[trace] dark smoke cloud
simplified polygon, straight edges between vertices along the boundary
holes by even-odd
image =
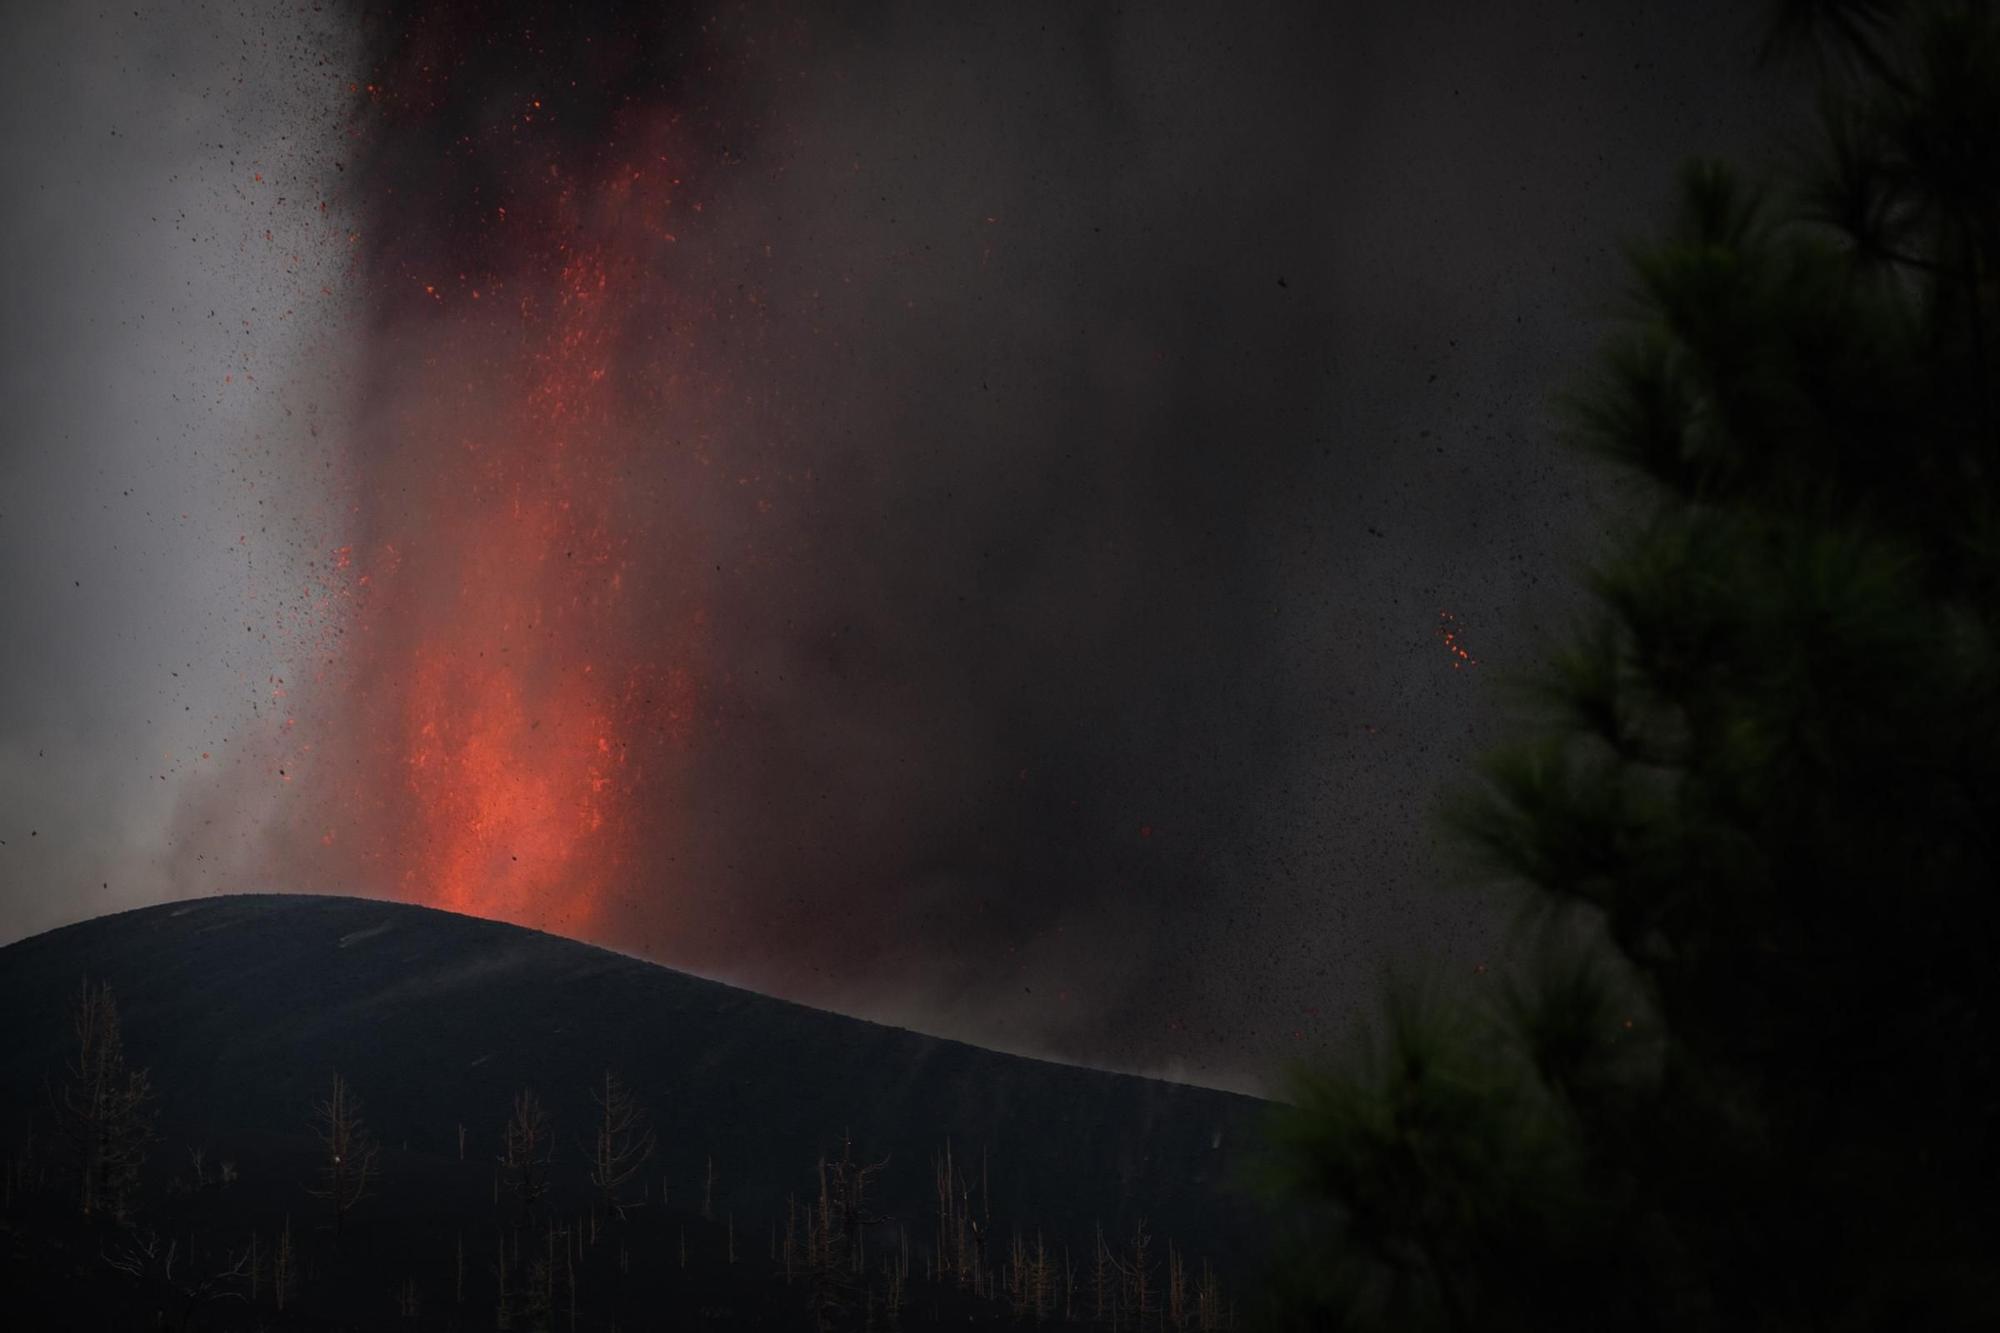
[[[1682,153],[1746,148],[1780,96],[1753,82],[1736,5],[1587,7],[1549,2],[1501,7],[1268,5],[1252,20],[1218,6],[735,6],[717,10],[400,5],[366,10],[360,67],[396,90],[370,107],[340,194],[372,241],[350,467],[359,505],[343,541],[396,513],[394,420],[426,334],[403,298],[414,271],[504,269],[490,210],[546,159],[587,175],[662,116],[704,203],[626,343],[633,366],[672,354],[686,393],[659,401],[635,455],[652,469],[622,514],[660,605],[702,607],[701,725],[602,942],[778,993],[1004,1047],[1253,1087],[1285,1056],[1340,1035],[1391,957],[1467,969],[1500,945],[1492,903],[1445,885],[1424,821],[1434,793],[1495,730],[1487,668],[1519,665],[1573,601],[1563,569],[1614,517],[1603,486],[1553,445],[1546,400],[1589,351],[1617,274],[1615,242],[1645,225]],[[544,93],[551,112],[516,153],[459,147]],[[1456,671],[1435,632],[1448,607],[1483,667]]]

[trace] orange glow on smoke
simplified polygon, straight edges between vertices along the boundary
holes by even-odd
[[[524,922],[550,913],[574,932],[587,932],[600,912],[608,874],[618,862],[613,762],[596,741],[617,726],[613,706],[590,664],[571,661],[565,648],[590,627],[573,623],[590,605],[594,589],[575,573],[603,567],[610,559],[603,515],[585,511],[587,530],[575,532],[580,489],[564,467],[567,429],[603,427],[603,415],[581,401],[575,353],[592,342],[586,271],[576,264],[562,275],[571,288],[549,346],[533,354],[540,372],[515,413],[519,431],[494,453],[496,486],[453,525],[462,582],[456,613],[414,644],[402,723],[407,788],[417,817],[402,858],[402,890],[407,897],[453,910]],[[535,626],[550,626],[555,643],[541,653],[531,635]]]
[[[557,682],[534,692],[509,668],[466,671],[447,645],[425,645],[420,651],[406,703],[408,789],[423,817],[403,875],[406,894],[447,909],[515,920],[531,919],[552,906],[576,929],[588,928],[605,887],[598,875],[616,862],[616,847],[606,845],[605,827],[615,815],[615,769],[624,752],[609,753],[595,734],[611,726],[609,712],[587,679]]]
[[[356,813],[365,875],[410,901],[589,937],[604,925],[612,898],[632,876],[640,832],[655,846],[672,812],[696,700],[691,664],[703,615],[658,594],[659,535],[633,542],[634,473],[642,473],[647,428],[613,366],[636,362],[626,338],[648,279],[649,238],[662,202],[632,191],[633,172],[617,172],[602,191],[555,188],[547,232],[525,248],[516,271],[410,282],[421,347],[389,371],[396,403],[394,451],[371,481],[377,533],[366,562],[342,549],[339,564],[352,563],[361,700],[346,800]]]

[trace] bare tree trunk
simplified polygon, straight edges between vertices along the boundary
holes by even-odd
[[[77,1201],[81,1212],[89,1217],[107,1210],[122,1217],[135,1187],[145,1148],[152,1140],[152,1093],[147,1072],[130,1070],[126,1062],[116,1004],[110,986],[84,981],[72,1006],[72,1025],[77,1044],[61,1085],[49,1095],[59,1128],[69,1145],[77,1175]]]
[[[330,1099],[315,1105],[316,1129],[324,1153],[320,1186],[308,1190],[313,1196],[328,1199],[333,1209],[333,1228],[336,1239],[341,1235],[345,1215],[367,1194],[375,1173],[378,1148],[360,1115],[361,1107],[339,1074],[335,1072]]]

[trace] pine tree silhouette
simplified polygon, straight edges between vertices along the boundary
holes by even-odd
[[[1539,673],[1514,678],[1522,727],[1440,811],[1472,868],[1518,892],[1531,960],[1485,1004],[1403,988],[1369,1056],[1301,1076],[1273,1135],[1273,1183],[1305,1213],[1274,1324],[1397,1329],[2000,1327],[1999,1092],[1993,965],[2000,924],[1993,833],[2000,823],[2000,412],[2000,7],[1914,0],[1789,0],[1774,7],[1766,58],[1812,60],[1822,103],[1819,155],[1787,188],[1756,188],[1714,162],[1684,169],[1677,213],[1660,238],[1632,253],[1634,318],[1568,405],[1577,443],[1643,482],[1651,506],[1590,573],[1591,611]]]

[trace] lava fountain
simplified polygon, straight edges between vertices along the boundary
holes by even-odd
[[[546,313],[528,296],[510,313],[525,331],[514,387],[492,386],[508,409],[480,435],[458,436],[437,422],[438,485],[428,497],[426,530],[380,544],[386,562],[377,596],[423,604],[395,649],[405,687],[387,699],[379,770],[400,773],[409,811],[392,857],[399,891],[414,901],[512,920],[557,920],[574,933],[589,932],[627,859],[636,801],[661,756],[645,742],[686,719],[692,690],[689,671],[633,654],[627,583],[634,561],[615,504],[624,467],[616,398],[606,383],[623,308],[613,279],[621,259],[572,248],[556,277]],[[659,645],[685,659],[691,643]]]
[[[326,796],[320,857],[341,878],[415,902],[590,937],[603,935],[643,842],[649,856],[672,844],[677,789],[686,783],[705,618],[689,540],[678,540],[653,517],[681,467],[661,437],[677,398],[702,392],[681,354],[695,319],[675,285],[681,189],[671,116],[627,114],[587,153],[555,150],[533,127],[555,112],[531,95],[484,129],[508,153],[506,170],[433,182],[383,175],[377,217],[412,219],[412,235],[389,235],[365,258],[378,331],[371,346],[353,514],[358,537],[338,555],[348,597],[343,699],[314,771]],[[426,202],[426,187],[449,192],[442,207]],[[449,161],[462,145],[446,138],[438,150]],[[370,84],[365,95],[386,102],[396,95]]]

